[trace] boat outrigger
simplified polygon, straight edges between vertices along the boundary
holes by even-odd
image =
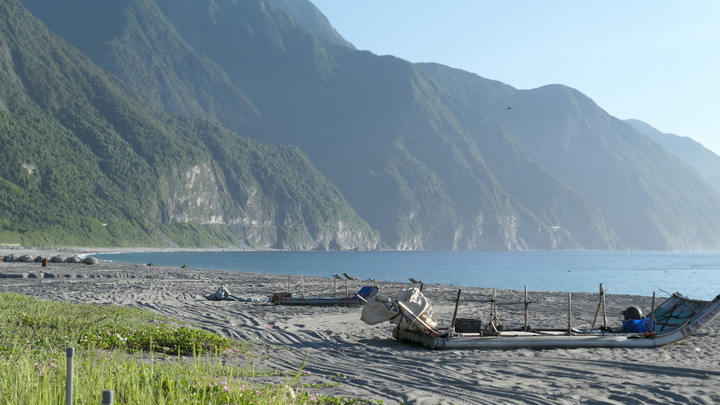
[[[497,301],[495,293],[489,301],[491,305],[490,321],[483,327],[481,320],[456,318],[461,293],[459,289],[451,326],[439,327],[432,317],[432,307],[419,288],[413,288],[402,291],[395,300],[378,294],[367,301],[360,318],[370,325],[386,321],[396,324],[392,334],[396,340],[419,343],[430,349],[509,349],[590,348],[646,348],[660,346],[676,342],[693,333],[720,313],[720,295],[711,301],[693,300],[676,293],[655,308],[655,295],[649,317],[643,317],[640,308],[630,307],[623,311],[625,319],[617,328],[608,326],[605,311],[604,288],[600,285],[600,297],[592,326],[586,329],[571,327],[571,294],[568,294],[568,326],[564,329],[536,329],[529,326],[527,313],[528,301],[525,289],[525,326],[514,329],[505,329],[500,322],[496,311]],[[596,327],[601,308],[603,315],[603,325]]]

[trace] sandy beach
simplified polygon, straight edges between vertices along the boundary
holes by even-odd
[[[287,290],[288,276],[101,262],[93,265],[76,264],[0,263],[0,291],[53,300],[139,307],[184,320],[226,336],[254,343],[252,362],[257,368],[270,368],[294,372],[301,368],[307,373],[302,382],[322,385],[306,390],[323,394],[382,401],[388,404],[720,404],[720,324],[716,319],[694,335],[676,344],[654,349],[571,349],[492,351],[466,350],[431,350],[394,341],[391,337],[392,325],[388,323],[370,326],[360,321],[361,309],[356,307],[298,307],[276,306],[265,302],[209,301],[205,297],[224,285],[234,296],[265,300],[269,294]],[[539,327],[566,327],[566,293],[530,291],[530,324]],[[448,324],[453,315],[457,286],[425,285],[423,291],[433,305],[435,318],[442,324]],[[464,287],[458,317],[488,319],[490,289]],[[606,306],[610,323],[620,325],[622,310],[633,304],[648,312],[652,303],[649,297],[615,295],[608,291]],[[598,294],[573,294],[573,324],[580,326],[590,326],[597,306]],[[321,295],[333,292],[334,280],[329,278],[303,277],[307,295]],[[499,317],[506,326],[523,325],[523,315],[521,306],[500,306]],[[383,295],[394,296],[411,283],[382,283],[378,285]],[[521,301],[522,291],[498,290],[499,302]],[[43,252],[29,250],[30,254],[70,255],[84,251],[63,249]],[[291,277],[290,282],[295,294],[300,292],[300,277]],[[350,281],[348,288],[354,292],[369,281]],[[11,253],[17,256],[25,251],[0,249],[0,257]],[[345,292],[345,281],[337,281],[337,290]]]

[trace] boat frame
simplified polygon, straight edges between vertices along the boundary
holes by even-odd
[[[417,343],[431,349],[498,349],[502,350],[525,349],[584,348],[648,348],[662,346],[676,342],[692,334],[720,314],[720,295],[710,301],[695,300],[687,298],[678,293],[673,294],[655,309],[655,294],[649,318],[643,318],[648,329],[634,330],[628,326],[613,328],[607,326],[607,319],[604,308],[604,289],[600,284],[600,299],[592,327],[585,329],[573,328],[571,321],[571,294],[568,292],[568,327],[564,329],[537,329],[529,327],[527,313],[527,287],[525,291],[525,326],[515,329],[505,329],[497,317],[496,311],[497,301],[495,292],[491,301],[491,318],[484,328],[473,332],[458,332],[456,328],[457,309],[460,299],[459,291],[452,323],[449,327],[435,328],[416,316],[402,302],[396,301],[400,316],[406,319],[405,328],[395,327],[393,331],[393,338],[399,341]],[[602,307],[604,326],[595,327],[596,321]]]

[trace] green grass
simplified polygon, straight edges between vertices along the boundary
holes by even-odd
[[[304,391],[301,381],[302,369],[291,375],[272,370],[257,370],[248,362],[250,346],[246,343],[226,338],[210,332],[194,328],[141,309],[39,300],[16,294],[0,294],[0,397],[8,404],[54,405],[65,401],[65,386],[67,366],[66,347],[75,347],[74,366],[74,396],[76,404],[101,404],[103,390],[114,391],[114,404],[323,404],[348,404],[371,403],[365,400],[314,395]],[[255,384],[253,379],[277,375],[279,384]]]

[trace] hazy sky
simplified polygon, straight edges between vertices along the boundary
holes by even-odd
[[[389,54],[414,62],[436,62],[462,69],[524,90],[558,82],[577,89],[591,98],[610,114],[620,119],[635,118],[646,122],[661,131],[690,137],[720,155],[720,0],[679,1],[675,0],[536,1],[436,0],[311,0],[327,17],[339,33],[358,48],[382,55]]]

